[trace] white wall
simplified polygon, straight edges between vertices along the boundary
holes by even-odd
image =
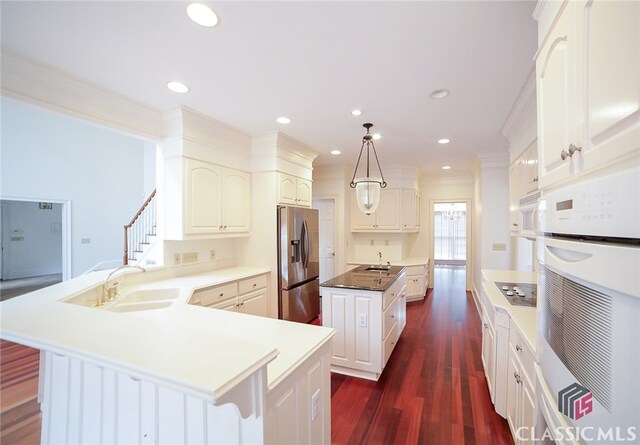
[[[473,285],[478,293],[481,288],[481,269],[510,269],[510,242],[508,204],[509,185],[508,166],[509,158],[507,153],[487,153],[478,155],[480,162],[474,181],[476,236],[474,236],[474,252]],[[506,245],[506,250],[494,250],[494,244],[502,244]]]
[[[3,268],[2,279],[11,279],[61,273],[62,269],[62,234],[61,230],[62,216],[62,204],[52,203],[52,209],[39,209],[39,202],[7,201],[2,201],[2,206]]]
[[[0,196],[4,198],[26,198],[44,201],[53,200],[69,200],[71,205],[71,229],[70,233],[71,261],[71,276],[77,276],[101,261],[121,259],[123,252],[123,227],[132,217],[146,198],[145,189],[145,156],[148,163],[154,157],[152,145],[145,155],[145,145],[143,141],[62,115],[3,97],[1,122],[2,132]],[[81,243],[82,239],[88,239],[90,243]]]

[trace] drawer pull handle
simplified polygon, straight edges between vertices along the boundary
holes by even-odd
[[[225,293],[220,293],[219,295],[221,298],[224,294]]]
[[[395,317],[395,315],[390,315],[390,318],[394,319]]]
[[[520,345],[516,345],[516,351],[520,352],[522,351],[522,347]]]
[[[484,328],[487,329],[489,326],[487,323],[483,323]]]
[[[253,283],[253,287],[256,287],[257,285],[257,283]]]

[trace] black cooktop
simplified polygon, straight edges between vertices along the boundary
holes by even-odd
[[[520,306],[536,307],[537,299],[537,285],[529,283],[494,282],[496,285],[510,304]]]

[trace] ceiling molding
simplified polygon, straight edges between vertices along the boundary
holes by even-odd
[[[477,153],[476,156],[479,162],[479,169],[496,168],[508,168],[510,159],[508,152],[493,152],[489,153]]]
[[[1,89],[3,95],[87,121],[121,132],[146,139],[160,141],[163,136],[161,111],[111,90],[25,56],[2,46],[1,51],[2,62],[1,67],[2,84]]]
[[[534,63],[529,72],[526,80],[514,102],[502,126],[500,133],[504,136],[511,142],[514,134],[518,132],[524,127],[530,126],[531,124],[536,122],[536,71]]]
[[[312,175],[312,167],[313,161],[319,154],[312,150],[307,146],[299,141],[279,131],[275,131],[253,137],[251,144],[251,153],[252,171],[279,171],[295,175],[307,179],[311,179]]]

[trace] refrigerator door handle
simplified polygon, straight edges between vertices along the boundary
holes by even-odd
[[[302,259],[305,270],[308,266],[309,255],[310,247],[310,239],[308,231],[307,221],[304,219],[302,229]]]

